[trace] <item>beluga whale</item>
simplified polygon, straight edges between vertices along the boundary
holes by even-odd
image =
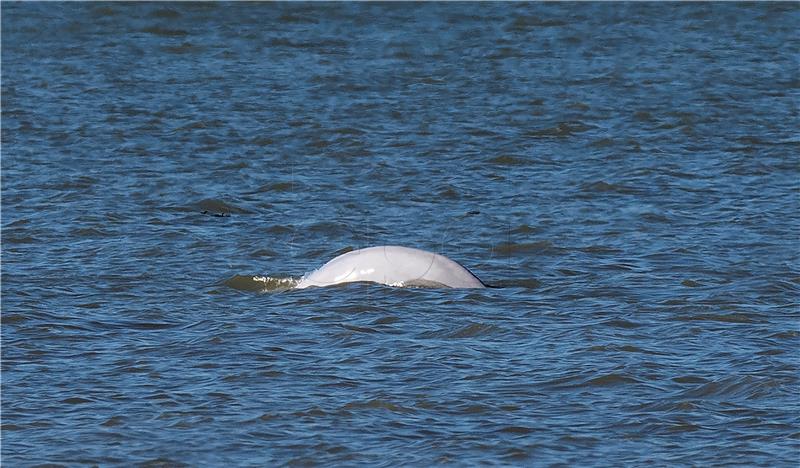
[[[376,246],[348,252],[334,258],[316,270],[304,276],[294,289],[302,289],[310,287],[322,287],[353,282],[372,282],[391,286],[408,287],[486,288],[485,284],[465,267],[447,257],[431,252],[418,249],[399,246]]]

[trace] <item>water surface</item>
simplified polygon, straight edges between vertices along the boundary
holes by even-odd
[[[628,4],[321,4],[2,3],[2,458],[7,466],[64,465],[478,465],[693,465],[796,466],[800,457],[799,382],[800,205],[798,3]],[[405,245],[446,254],[498,288],[482,290],[414,289],[361,284],[297,291],[287,290],[302,275],[347,250],[382,244]]]

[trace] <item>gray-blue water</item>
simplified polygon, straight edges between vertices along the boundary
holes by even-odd
[[[7,466],[62,465],[220,466],[329,465],[691,465],[798,466],[800,458],[800,272],[799,3],[416,4],[2,3],[2,463]],[[291,291],[286,286],[338,254],[385,243],[443,252],[497,289],[469,290],[393,288],[371,284]]]

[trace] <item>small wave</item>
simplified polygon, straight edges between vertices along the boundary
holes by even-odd
[[[216,214],[251,214],[251,211],[234,205],[222,200],[210,198],[208,199],[204,199],[193,204],[193,208],[204,212]]]
[[[774,394],[782,385],[780,381],[771,378],[751,376],[747,375],[743,376],[737,376],[732,376],[700,384],[697,386],[684,391],[679,394],[679,398],[714,398],[727,399],[734,398],[755,399],[762,398],[766,395]]]
[[[153,18],[159,18],[174,19],[179,17],[182,15],[177,11],[172,9],[164,8],[153,11],[149,13],[148,17]]]
[[[373,399],[366,401],[355,401],[345,404],[341,409],[345,411],[374,410],[386,410],[395,413],[412,413],[416,411],[412,408],[410,408],[399,405],[386,400],[378,399]]]
[[[278,19],[279,22],[287,23],[310,24],[316,24],[320,21],[312,16],[305,16],[300,14],[290,13],[283,13]]]
[[[236,275],[224,281],[224,285],[237,290],[251,292],[277,292],[289,290],[295,287],[300,282],[299,278],[285,277],[254,276],[246,275]]]
[[[589,379],[580,384],[581,387],[586,386],[592,387],[593,386],[613,386],[627,384],[638,383],[638,380],[628,376],[611,373],[613,374],[608,374]]]
[[[567,23],[558,19],[544,19],[537,16],[519,16],[505,28],[509,31],[521,31],[525,32],[536,28],[557,27],[567,26]]]
[[[378,330],[372,328],[366,327],[361,327],[353,325],[345,324],[340,324],[339,326],[344,329],[358,333],[366,333],[370,334],[374,333],[378,333]]]
[[[534,138],[567,138],[586,131],[596,128],[595,126],[586,124],[579,121],[573,121],[569,122],[563,122],[559,123],[555,126],[537,130],[529,131],[526,136]]]
[[[627,329],[631,329],[638,328],[642,326],[641,324],[622,319],[612,319],[601,323],[604,325],[611,327]]]
[[[533,278],[519,278],[521,279],[497,280],[487,284],[492,287],[497,288],[512,288],[535,289],[539,288],[541,286],[541,282]]]
[[[141,31],[143,32],[164,37],[180,37],[187,36],[188,32],[183,30],[173,29],[169,29],[156,26],[146,28]]]
[[[521,426],[507,426],[498,430],[498,432],[503,433],[519,435],[526,435],[531,433],[535,431],[535,429],[529,427]]]
[[[428,339],[450,339],[473,338],[492,335],[502,331],[499,327],[493,325],[480,323],[470,323],[468,324],[454,329],[448,328],[432,331],[425,332],[420,335],[421,338]]]
[[[241,291],[262,293],[269,292],[281,292],[294,289],[304,277],[282,277],[243,275],[237,274],[222,281],[222,285]],[[376,287],[385,287],[409,289],[452,289],[448,285],[434,281],[422,279],[402,281],[386,285],[365,281],[338,283],[330,286],[345,287],[359,285],[364,285]],[[538,281],[532,279],[528,280],[516,280],[509,282],[503,282],[490,286],[495,288],[512,287],[534,288],[540,286]]]
[[[411,280],[398,282],[390,284],[390,286],[395,287],[408,288],[427,289],[431,289],[450,288],[447,285],[434,281],[422,279]]]
[[[529,165],[533,162],[517,157],[508,155],[502,155],[487,160],[484,162],[491,164],[505,166],[518,166]]]
[[[10,244],[33,244],[38,243],[41,241],[35,237],[29,236],[11,236],[5,235],[3,239],[4,242]]]
[[[612,387],[624,385],[641,383],[638,380],[630,376],[616,373],[611,373],[591,377],[578,374],[568,375],[562,376],[544,383],[545,386],[556,389],[572,389],[588,387]]]
[[[509,243],[501,243],[493,247],[495,252],[499,254],[534,253],[541,254],[557,252],[559,249],[553,245],[549,240],[543,240],[542,241],[517,243],[513,242]]]
[[[257,189],[253,192],[255,193],[272,192],[287,193],[287,192],[291,193],[297,190],[299,187],[296,186],[294,181],[286,181],[282,182],[274,182],[262,185]]]
[[[750,315],[742,313],[731,313],[729,314],[709,314],[685,315],[677,316],[672,320],[679,321],[709,321],[714,322],[735,323],[744,324],[757,322]]]
[[[585,183],[580,187],[583,192],[594,193],[607,193],[630,194],[635,194],[639,192],[637,189],[620,184],[610,183],[602,180],[594,181],[595,182]]]

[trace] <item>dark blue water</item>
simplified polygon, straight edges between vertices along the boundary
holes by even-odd
[[[690,465],[797,466],[800,459],[800,79],[799,3],[314,4],[2,3],[2,460],[5,466],[64,465],[370,465]],[[459,261],[497,289],[471,290],[393,288],[370,284],[290,291],[302,274],[349,250],[383,243],[433,250]]]

